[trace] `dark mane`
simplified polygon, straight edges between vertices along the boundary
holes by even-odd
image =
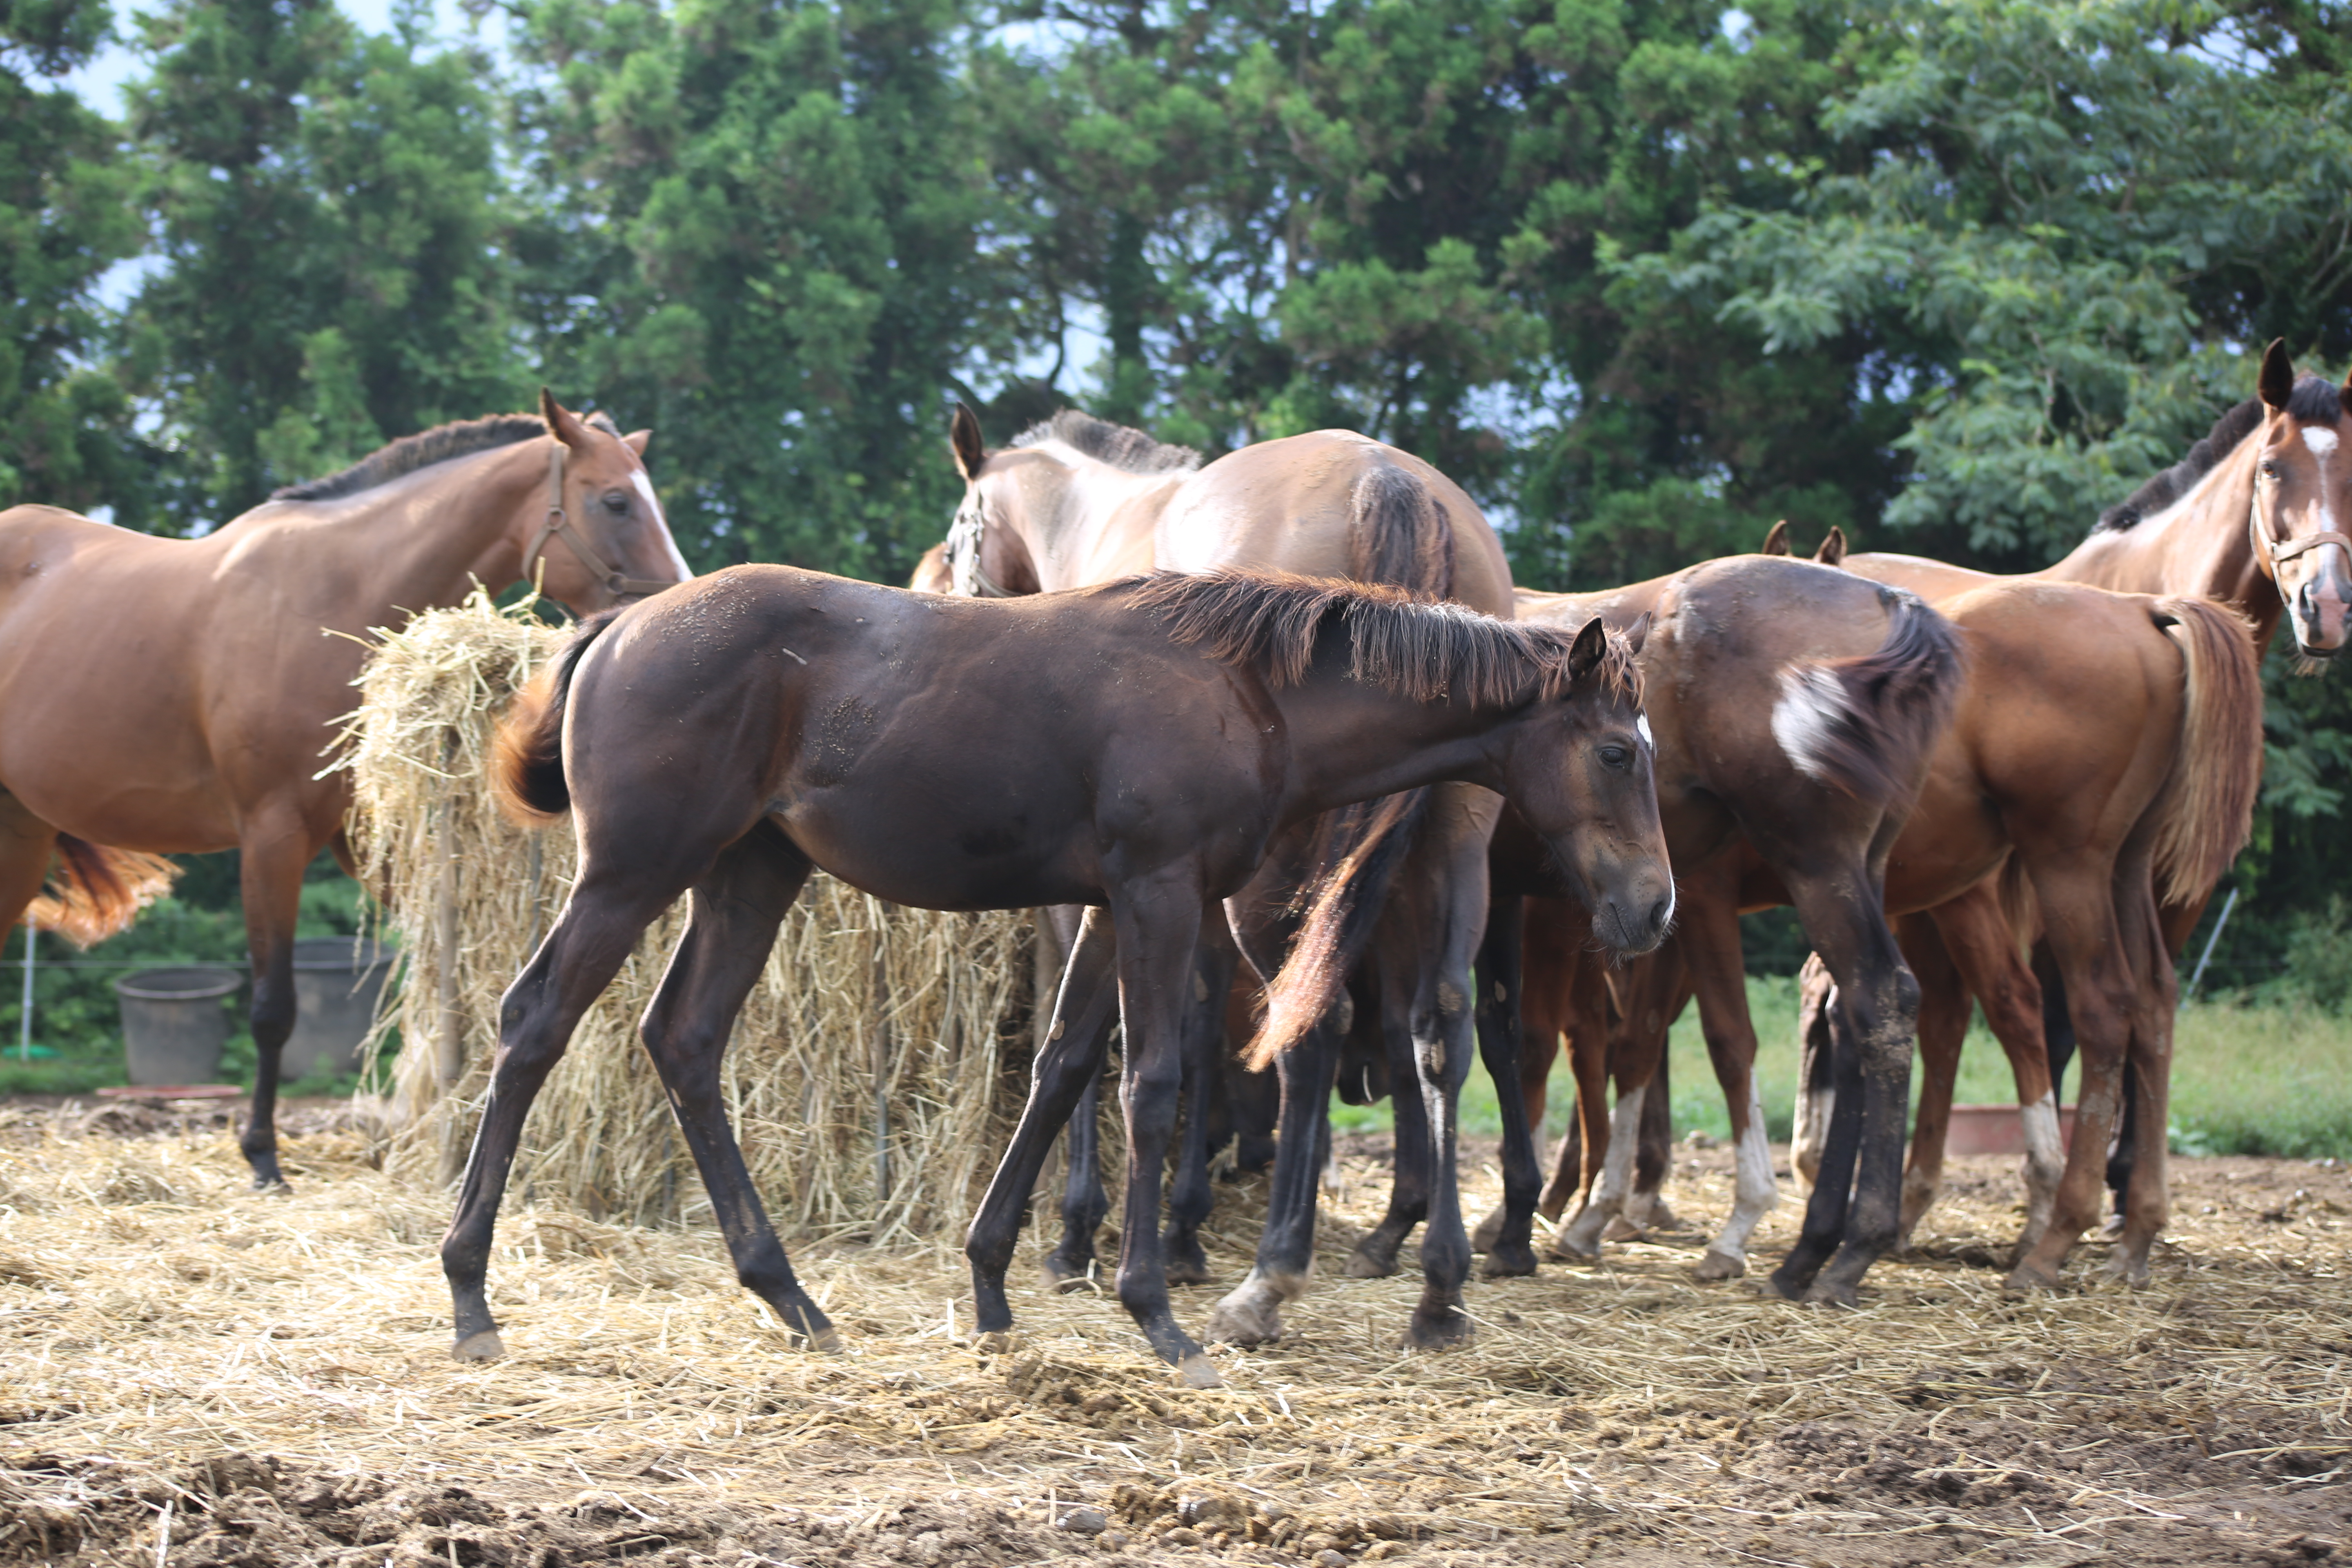
[[[1222,661],[1251,664],[1279,687],[1304,679],[1326,618],[1335,615],[1346,619],[1351,640],[1350,677],[1420,702],[1454,695],[1480,707],[1509,704],[1528,695],[1531,662],[1537,667],[1538,696],[1555,695],[1568,685],[1566,660],[1577,633],[1529,623],[1502,621],[1456,604],[1419,602],[1400,587],[1276,573],[1248,573],[1227,569],[1202,574],[1158,574],[1106,585],[1132,594],[1131,603],[1162,613],[1179,643],[1202,643]],[[1600,673],[1609,690],[1632,704],[1642,700],[1639,670],[1622,636],[1611,633]]]
[[[537,415],[500,415],[472,420],[452,422],[399,438],[337,473],[284,487],[271,493],[272,500],[310,501],[338,499],[369,490],[435,464],[546,436],[549,428]],[[616,437],[621,433],[602,411],[585,416],[586,425]]]
[[[1109,422],[1077,410],[1066,408],[1015,436],[1009,447],[1015,448],[1034,447],[1056,439],[1092,458],[1127,472],[1142,475],[1192,471],[1201,466],[1201,453],[1190,447],[1162,443],[1140,431]]]
[[[2243,401],[2223,414],[2181,460],[2147,480],[2125,500],[2103,511],[2094,531],[2122,531],[2164,510],[2185,496],[2237,446],[2263,426],[2266,410],[2259,396]],[[2303,421],[2334,423],[2343,409],[2337,387],[2322,376],[2308,374],[2298,378],[2285,411]]]

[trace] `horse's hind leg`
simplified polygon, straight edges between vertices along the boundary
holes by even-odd
[[[249,1020],[256,1048],[254,1089],[247,1124],[239,1142],[258,1191],[283,1187],[274,1122],[283,1047],[296,1022],[292,952],[303,871],[317,848],[297,817],[268,813],[249,823],[241,846],[241,892],[253,967],[253,989]]]
[[[1057,1246],[1045,1258],[1041,1267],[1049,1284],[1065,1292],[1082,1289],[1094,1276],[1097,1260],[1095,1236],[1108,1212],[1108,1198],[1101,1170],[1099,1114],[1103,1073],[1099,1069],[1087,1080],[1066,1123],[1063,1144],[1067,1165],[1060,1210],[1063,1235]]]
[[[1502,1124],[1500,1149],[1504,1194],[1502,1202],[1473,1233],[1472,1249],[1487,1257],[1483,1271],[1488,1279],[1533,1275],[1538,1267],[1531,1245],[1532,1222],[1543,1179],[1535,1142],[1544,1087],[1539,1079],[1531,1094],[1526,1078],[1520,1023],[1523,899],[1507,897],[1491,900],[1477,969],[1476,1033],[1482,1059],[1496,1087]]]
[[[827,1319],[799,1284],[762,1206],[727,1116],[719,1068],[733,1024],[773,947],[778,928],[812,868],[809,859],[772,824],[764,823],[726,850],[693,889],[688,926],[639,1031],[702,1177],[740,1281],[765,1302],[787,1331],[819,1350],[835,1350],[838,1341]]]
[[[2060,1138],[2056,1095],[2048,1073],[2051,1055],[2044,1031],[2042,989],[2030,965],[2019,956],[2016,939],[1990,879],[1933,912],[1933,921],[1964,991],[1974,995],[2011,1063],[2026,1147],[2022,1174],[2028,1195],[2028,1218],[2018,1247],[2020,1256],[2032,1249],[2048,1223],[2066,1154]],[[1929,1054],[1929,1003],[1923,1000],[1921,1039],[1931,1074],[1941,1072],[1940,1083],[1931,1077],[1927,1091],[1937,1091],[1945,1120],[1934,1128],[1939,1154],[1951,1097],[1952,1063],[1937,1063]],[[1939,1026],[1955,1036],[1948,1053],[1956,1060],[1968,1019],[1965,998],[1957,1017]],[[1924,1092],[1917,1142],[1927,1142],[1929,1100]],[[1914,1220],[1906,1194],[1906,1223]]]
[[[1897,938],[1921,989],[1917,1039],[1921,1088],[1906,1163],[1902,1195],[1901,1235],[1906,1241],[1939,1194],[1958,1066],[1970,1015],[1970,997],[1934,920],[1916,912],[1897,921]]]
[[[1191,998],[1184,1010],[1182,1046],[1184,1085],[1178,1166],[1169,1196],[1169,1224],[1161,1240],[1171,1284],[1202,1284],[1212,1278],[1198,1231],[1213,1208],[1214,1194],[1209,1173],[1211,1109],[1223,1066],[1225,1003],[1240,957],[1228,938],[1211,922],[1194,956]]]
[[[1033,1069],[1031,1089],[1016,1128],[968,1231],[965,1250],[972,1269],[977,1331],[983,1335],[1008,1333],[1013,1323],[1003,1283],[1017,1245],[1019,1231],[1045,1160],[1090,1085],[1100,1079],[1117,1000],[1115,938],[1108,916],[1099,909],[1087,910],[1062,976],[1044,1047]]]
[[[1382,952],[1368,967],[1377,1005],[1357,1009],[1356,1029],[1374,1032],[1391,1092],[1392,1119],[1391,1196],[1381,1222],[1359,1242],[1344,1268],[1351,1278],[1385,1278],[1396,1273],[1402,1244],[1428,1215],[1431,1130],[1423,1101],[1405,1087],[1418,1081],[1411,1022],[1412,994],[1402,984],[1412,970],[1412,940],[1394,941],[1401,903],[1394,897],[1381,918]]]
[[[500,1041],[491,1073],[490,1089],[460,1184],[456,1209],[441,1247],[441,1261],[453,1295],[456,1356],[484,1360],[503,1352],[498,1327],[486,1301],[486,1275],[496,1217],[529,1109],[546,1077],[562,1055],[580,1019],[615,975],[646,926],[675,899],[675,885],[632,888],[592,864],[541,947],[500,1001]]]
[[[1698,1002],[1702,1029],[1716,1077],[1725,1097],[1735,1156],[1734,1204],[1722,1230],[1712,1239],[1694,1271],[1697,1279],[1714,1281],[1743,1277],[1748,1268],[1747,1246],[1758,1224],[1780,1202],[1755,1067],[1759,1046],[1748,1001],[1736,889],[1709,875],[1685,883],[1684,922],[1677,938]]]

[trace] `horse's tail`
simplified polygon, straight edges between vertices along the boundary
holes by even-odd
[[[1306,895],[1307,916],[1266,994],[1262,1026],[1246,1056],[1252,1069],[1260,1070],[1297,1043],[1332,1004],[1367,943],[1398,867],[1409,851],[1428,803],[1426,790],[1417,790],[1327,815],[1318,832]],[[1422,602],[1441,602],[1453,593],[1456,570],[1453,521],[1425,481],[1403,466],[1381,456],[1369,461],[1350,492],[1349,576],[1356,581],[1401,586]]]
[[[495,795],[503,814],[522,826],[538,826],[565,814],[572,803],[563,768],[562,727],[572,682],[579,659],[620,611],[617,606],[582,620],[563,647],[518,693],[498,731],[492,773]]]
[[[1244,1058],[1250,1070],[1262,1071],[1300,1041],[1333,1004],[1370,939],[1395,874],[1411,849],[1428,805],[1430,790],[1420,788],[1328,813],[1318,826],[1307,877],[1302,880],[1307,913],[1277,973],[1266,987],[1259,1030]]]
[[[42,893],[27,906],[24,919],[44,930],[57,931],[82,948],[127,929],[141,910],[168,890],[180,869],[175,863],[160,856],[101,846],[60,831],[55,840],[57,858]]]
[[[2210,895],[2248,837],[2263,759],[2263,705],[2258,658],[2250,628],[2240,615],[2208,599],[2179,596],[2159,599],[2151,605],[2151,616],[2180,649],[2184,662],[2185,721],[2172,771],[2154,808],[2158,816],[2154,862],[2163,901],[2177,906],[2199,902]]]
[[[1793,666],[1781,672],[1782,694],[1770,718],[1774,737],[1802,773],[1865,803],[1885,809],[1898,805],[1916,784],[1928,752],[1948,726],[1957,707],[1966,667],[1965,645],[1952,623],[1906,590],[1881,587],[1878,592],[1889,613],[1889,627],[1880,647],[1866,655]]]

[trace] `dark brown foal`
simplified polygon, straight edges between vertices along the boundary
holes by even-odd
[[[1595,624],[1571,636],[1324,580],[1234,574],[1128,580],[1097,589],[989,603],[908,593],[782,567],[735,567],[583,628],[521,700],[503,736],[501,786],[526,811],[573,814],[582,870],[565,910],[505,998],[491,1091],[443,1251],[460,1357],[501,1350],[484,1288],[495,1215],[530,1101],[578,1023],[653,918],[690,891],[690,922],[642,1026],[742,1279],[795,1335],[829,1346],[833,1328],[798,1283],[750,1183],[720,1099],[719,1065],[730,1028],[811,868],[893,901],[946,910],[1088,904],[1062,994],[1105,1005],[1090,977],[1116,966],[1129,1159],[1118,1292],[1156,1352],[1198,1386],[1218,1377],[1171,1311],[1156,1221],[1179,1080],[1179,1036],[1203,912],[1249,880],[1274,834],[1320,811],[1449,779],[1481,784],[1513,799],[1597,904],[1653,911],[1633,946],[1659,939],[1671,897],[1630,656]],[[1099,1059],[1101,1032],[1087,1019],[1056,1016],[1022,1121],[969,1237],[982,1332],[1012,1327],[1003,1280],[1041,1161]]]

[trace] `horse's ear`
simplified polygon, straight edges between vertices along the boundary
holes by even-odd
[[[622,439],[636,457],[642,459],[649,445],[652,433],[648,428],[627,433]]]
[[[2289,402],[2294,386],[2295,375],[2290,356],[2284,348],[2283,337],[2272,340],[2265,351],[2258,376],[2258,390],[2263,402],[2273,411],[2284,410]]]
[[[1833,525],[1811,558],[1818,563],[1829,566],[1837,566],[1843,562],[1847,551],[1847,542],[1841,527]]]
[[[588,434],[586,427],[577,416],[559,404],[550,390],[541,386],[540,413],[551,433],[567,447],[577,449],[586,446]]]
[[[1645,645],[1647,636],[1653,625],[1654,613],[1645,611],[1623,636],[1629,651],[1633,655],[1638,657]]]
[[[1572,682],[1582,682],[1601,663],[1607,649],[1607,631],[1602,618],[1595,616],[1585,623],[1575,636],[1567,658],[1566,666]]]
[[[975,478],[985,458],[985,449],[978,417],[970,407],[959,400],[955,405],[950,424],[950,443],[960,473],[968,482]]]
[[[1759,553],[1769,556],[1786,556],[1791,554],[1789,523],[1785,519],[1775,521],[1768,532]]]

